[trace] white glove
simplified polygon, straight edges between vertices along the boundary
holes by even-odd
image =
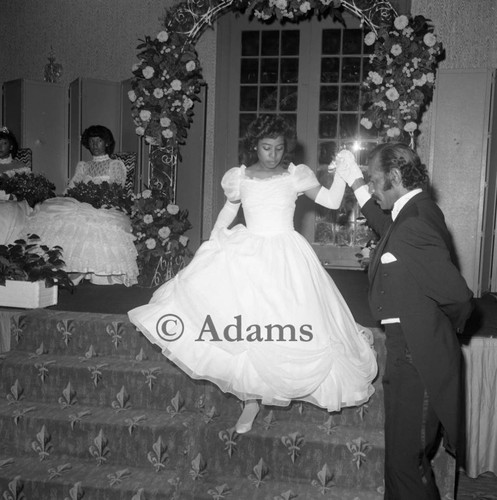
[[[336,171],[339,176],[351,187],[354,181],[360,178],[363,178],[363,174],[360,168],[357,164],[353,153],[348,150],[344,149],[337,154],[335,161],[336,165]]]
[[[232,223],[236,216],[240,207],[241,203],[233,203],[227,200],[225,204],[219,213],[217,219],[211,232],[210,239],[212,239],[221,229],[226,228]]]
[[[315,202],[327,208],[332,209],[337,209],[340,207],[345,190],[346,184],[343,178],[337,175],[335,175],[332,186],[328,189],[322,186],[316,195]]]

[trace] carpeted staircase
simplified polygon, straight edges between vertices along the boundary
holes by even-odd
[[[241,410],[238,400],[222,393],[212,384],[191,380],[167,360],[121,315],[35,310],[13,316],[11,324],[11,352],[0,354],[0,499],[5,500],[186,500],[190,499],[267,500],[313,499],[370,500],[383,498],[383,415],[380,376],[375,384],[376,392],[367,404],[331,415],[311,405],[297,402],[287,409],[263,408],[252,431],[240,437],[232,428]],[[446,499],[452,498],[450,487],[454,478],[454,463],[447,454],[441,450],[436,460],[438,483]],[[382,333],[375,331],[375,343],[380,367],[384,364],[384,341]]]

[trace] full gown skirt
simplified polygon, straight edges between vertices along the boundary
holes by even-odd
[[[242,400],[261,399],[263,404],[285,406],[292,400],[306,401],[331,411],[365,402],[374,391],[372,384],[377,372],[376,356],[364,331],[358,326],[337,287],[322,266],[311,246],[292,226],[295,204],[298,194],[319,184],[311,170],[304,165],[290,165],[287,173],[267,179],[252,179],[246,175],[244,166],[226,172],[222,185],[229,200],[242,200],[246,224],[214,232],[210,240],[202,244],[190,264],[155,292],[149,304],[131,310],[128,317],[151,341],[162,349],[163,354],[194,379],[206,379],[216,384],[222,391],[232,393]]]

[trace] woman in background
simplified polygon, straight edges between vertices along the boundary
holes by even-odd
[[[87,203],[80,202],[70,197],[56,197],[37,205],[25,228],[26,234],[33,233],[37,234],[45,245],[62,247],[66,269],[75,284],[84,279],[99,285],[122,284],[129,286],[137,283],[138,269],[136,262],[137,253],[128,216],[116,209],[96,208]],[[106,182],[124,187],[126,179],[126,168],[120,160],[109,158],[116,145],[111,131],[102,125],[92,125],[84,131],[81,141],[83,146],[89,150],[92,155],[92,160],[78,162],[74,175],[68,184],[68,188],[74,187],[76,183],[98,183]]]
[[[0,189],[0,244],[4,245],[12,243],[20,237],[26,224],[27,218],[32,210],[28,203],[24,200],[19,202],[11,199],[11,195]],[[7,127],[0,128],[0,176],[6,176],[11,177],[18,173],[27,173],[32,170],[24,163],[15,159],[18,151],[18,143],[14,134],[7,129]]]

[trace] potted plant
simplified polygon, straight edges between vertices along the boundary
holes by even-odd
[[[38,235],[31,234],[25,239],[20,239],[11,244],[5,245],[0,245],[0,306],[26,308],[46,307],[57,303],[58,286],[72,288],[73,286],[68,274],[63,268],[65,264],[61,257],[62,249],[57,246],[50,248],[40,243]]]

